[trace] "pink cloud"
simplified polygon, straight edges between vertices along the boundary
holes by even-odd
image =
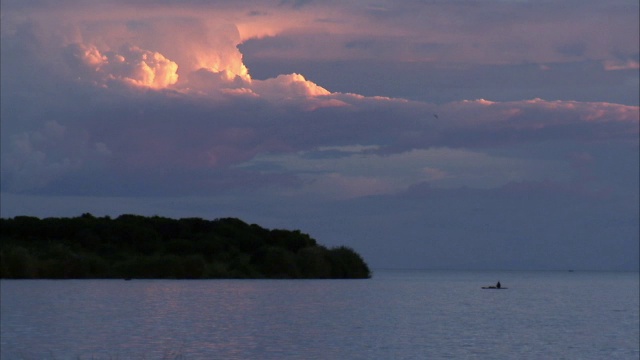
[[[235,25],[227,24],[214,26],[198,20],[195,25],[187,25],[187,32],[183,27],[183,20],[146,19],[145,27],[129,29],[116,24],[97,26],[104,31],[99,33],[94,29],[80,28],[80,42],[67,45],[66,50],[82,67],[76,68],[70,63],[72,77],[87,80],[101,86],[108,86],[109,82],[116,81],[138,87],[157,89],[169,89],[185,93],[193,92],[219,99],[229,96],[252,96],[275,102],[302,102],[307,109],[329,106],[340,106],[344,104],[336,99],[313,99],[331,94],[328,90],[306,79],[300,74],[289,74],[263,80],[252,80],[237,47],[240,42],[240,36]],[[129,43],[132,38],[137,40],[134,44]]]
[[[454,148],[488,148],[547,141],[592,141],[607,140],[638,142],[638,107],[598,102],[550,101],[539,99],[504,102],[483,99],[459,101],[438,105],[401,99],[334,92],[298,73],[285,74],[266,79],[252,79],[237,46],[251,39],[291,38],[291,49],[283,45],[277,56],[288,56],[301,51],[311,58],[330,48],[323,56],[334,59],[370,56],[409,58],[423,56],[412,46],[420,45],[421,25],[430,29],[434,24],[422,25],[413,14],[401,12],[402,8],[388,3],[389,12],[399,12],[396,18],[376,18],[376,11],[363,13],[355,7],[347,7],[348,19],[323,4],[300,10],[301,18],[292,17],[293,10],[265,12],[260,16],[248,16],[245,8],[238,5],[223,6],[220,10],[196,6],[181,10],[171,7],[158,6],[139,18],[130,14],[126,5],[100,14],[61,7],[48,17],[43,14],[29,14],[29,18],[41,26],[40,42],[29,42],[44,67],[62,77],[77,94],[91,93],[93,103],[78,104],[69,120],[56,119],[64,126],[68,120],[76,129],[78,148],[108,156],[113,167],[124,166],[135,171],[145,168],[226,169],[250,160],[259,154],[308,150],[319,146],[348,145],[376,146],[375,154],[396,153],[437,147]],[[544,48],[540,60],[559,61],[567,55],[550,55],[551,45],[535,38],[525,38],[523,47],[506,54],[486,54],[482,31],[470,32],[466,25],[456,25],[451,34],[442,19],[433,22],[445,28],[426,33],[432,43],[445,44],[439,59],[488,62],[528,55],[527,45],[533,41],[532,49]],[[43,154],[50,160],[49,145],[34,141],[32,128],[24,138],[15,137],[15,147],[2,154],[16,159],[24,153],[31,154],[37,166]],[[487,46],[491,50],[514,41],[507,31],[496,35],[497,27],[473,15],[463,14],[460,19],[471,18],[500,44]],[[460,10],[457,6],[434,3],[418,10],[424,16],[426,9]],[[540,27],[529,19],[522,25],[507,21],[518,30]],[[440,178],[448,175],[428,166],[424,176]],[[60,158],[75,159],[70,148],[59,146]],[[13,30],[20,17],[7,16],[11,19],[3,28]],[[18,31],[3,31],[3,38],[10,38],[22,36]],[[407,27],[393,27],[402,19],[407,20]],[[501,8],[506,14],[513,14],[513,7]],[[471,40],[478,41],[474,49],[467,49]],[[273,25],[262,30],[256,24]],[[74,102],[58,94],[64,102]]]
[[[608,71],[627,70],[636,70],[640,69],[640,62],[630,59],[626,61],[612,60],[605,60],[603,63],[604,69]]]
[[[18,14],[14,19],[28,17],[47,26],[66,27],[65,39],[70,42],[90,43],[113,48],[116,41],[141,41],[140,47],[161,53],[176,62],[188,73],[203,67],[217,72],[226,69],[241,77],[247,73],[236,45],[251,40],[285,40],[287,44],[277,43],[255,49],[254,55],[264,58],[339,59],[377,58],[410,61],[440,62],[451,65],[468,63],[485,64],[528,62],[538,64],[591,60],[610,62],[615,60],[615,54],[637,54],[637,4],[626,1],[610,1],[605,4],[593,1],[584,1],[579,4],[492,1],[479,4],[465,2],[419,1],[389,2],[382,5],[383,11],[352,2],[313,2],[298,8],[285,6],[275,0],[267,2],[223,2],[219,1],[142,6],[134,3],[119,2],[114,6],[72,2],[51,8],[31,7],[27,13],[7,6],[3,12]],[[13,26],[14,18],[6,19],[7,27]]]
[[[2,0],[2,80],[1,183],[3,216],[33,214],[74,216],[86,212],[116,215],[125,212],[153,215],[210,217],[236,216],[263,224],[302,228],[336,242],[346,238],[377,254],[377,264],[401,266],[472,266],[490,258],[483,266],[496,267],[492,249],[506,249],[500,266],[560,268],[577,254],[592,253],[591,264],[602,264],[602,253],[613,259],[605,268],[637,269],[638,221],[638,153],[640,109],[637,105],[638,3],[626,0],[526,1],[385,1],[363,6],[359,1],[101,1]],[[405,242],[395,256],[387,251],[390,238]]]
[[[441,118],[448,119],[451,125],[459,126],[463,125],[471,128],[501,130],[508,131],[512,133],[547,136],[568,126],[576,125],[576,129],[581,128],[589,133],[579,132],[572,134],[564,134],[563,136],[579,138],[585,136],[594,139],[620,135],[626,133],[627,136],[633,136],[638,134],[639,107],[599,102],[549,101],[540,99],[505,102],[492,102],[484,100],[454,102],[443,105],[439,108]],[[602,124],[612,124],[608,127],[587,126],[587,123]]]
[[[93,45],[73,44],[68,48],[78,60],[89,70],[81,73],[89,80],[104,87],[110,81],[119,81],[131,85],[159,89],[168,87],[178,82],[178,64],[166,58],[160,53],[142,49],[136,46],[124,46],[118,52],[110,51],[103,53]]]

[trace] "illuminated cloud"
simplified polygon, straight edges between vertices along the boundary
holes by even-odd
[[[3,37],[10,37],[26,26],[37,27],[35,44],[44,44],[50,57],[57,46],[71,47],[88,68],[98,69],[96,74],[81,74],[95,81],[117,80],[137,86],[199,92],[213,96],[234,94],[268,98],[275,102],[276,93],[259,91],[288,81],[291,86],[278,101],[289,98],[294,91],[298,97],[316,93],[319,88],[335,90],[308,80],[289,81],[298,75],[309,78],[308,74],[296,70],[274,74],[265,85],[253,81],[239,48],[251,55],[253,61],[336,61],[345,60],[356,61],[365,72],[371,60],[409,64],[439,64],[440,70],[451,68],[467,68],[476,64],[519,64],[526,62],[542,68],[567,62],[598,61],[608,70],[637,69],[637,35],[634,26],[633,10],[638,6],[621,1],[605,6],[587,2],[578,7],[554,6],[533,3],[492,1],[481,7],[466,2],[383,2],[375,6],[363,6],[356,2],[344,2],[336,12],[336,4],[311,2],[299,7],[276,1],[263,3],[189,2],[177,4],[169,2],[152,7],[137,3],[120,3],[102,6],[71,1],[55,7],[22,6],[19,2],[9,2],[3,8]],[[598,19],[603,11],[616,19],[603,26]],[[69,75],[77,78],[79,69],[72,69]],[[340,103],[324,101],[326,106],[334,106]],[[371,78],[385,78],[384,71]],[[340,67],[334,67],[336,76],[340,77]],[[390,86],[399,79],[390,78]]]
[[[158,89],[169,87],[178,81],[177,64],[167,59],[160,53],[141,49],[135,46],[123,47],[120,52],[108,52],[104,55],[93,45],[73,44],[68,47],[73,55],[87,68],[85,74],[96,83],[103,85],[113,80],[120,81],[136,86],[140,86]]]
[[[218,29],[202,44],[195,44],[192,39],[185,39],[172,34],[173,39],[184,41],[175,46],[181,55],[176,55],[180,64],[165,57],[162,53],[141,48],[136,45],[121,45],[115,50],[100,50],[93,44],[72,44],[67,46],[68,50],[85,68],[82,74],[94,83],[105,86],[111,81],[120,81],[127,84],[157,89],[172,89],[183,92],[194,91],[216,97],[222,94],[243,96],[244,95],[256,96],[271,101],[309,100],[313,107],[337,105],[335,101],[321,101],[313,102],[312,97],[331,94],[327,90],[297,74],[281,75],[275,78],[263,80],[252,80],[237,48],[239,36],[233,25],[225,27],[226,31]],[[167,31],[178,32],[176,28],[183,23],[178,21],[173,27],[163,26]],[[132,30],[130,37],[138,33]],[[173,49],[170,53],[177,54]],[[157,46],[162,49],[167,46]],[[207,29],[197,29],[203,31]]]
[[[637,245],[639,108],[638,97],[637,2],[617,1],[522,2],[518,1],[383,1],[363,6],[360,2],[165,1],[151,5],[146,1],[64,2],[3,0],[1,29],[2,63],[1,182],[3,215],[58,215],[62,211],[109,213],[136,212],[153,215],[214,217],[235,215],[270,226],[298,227],[336,242],[345,238],[368,249],[387,249],[385,242],[402,237],[406,249],[418,249],[434,261],[450,252],[471,259],[448,244],[450,239],[476,246],[509,245],[509,241],[530,241],[532,250],[549,243],[591,236],[592,250],[603,247],[584,226],[601,222],[600,234]],[[376,265],[385,264],[384,250],[375,258]],[[403,253],[404,257],[419,262],[419,255]]]
[[[640,64],[637,60],[633,60],[629,59],[629,60],[623,62],[614,60],[608,60],[604,61],[604,66],[605,70],[609,71],[624,70],[636,70],[640,69]]]

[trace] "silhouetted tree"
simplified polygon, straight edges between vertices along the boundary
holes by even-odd
[[[342,247],[328,250],[309,236],[297,230],[270,230],[233,218],[216,219],[212,221],[196,218],[174,219],[126,214],[113,219],[109,217],[97,217],[87,213],[75,218],[38,218],[21,216],[10,219],[0,219],[0,278],[181,278],[365,278],[371,276],[368,267],[361,257],[350,248]]]

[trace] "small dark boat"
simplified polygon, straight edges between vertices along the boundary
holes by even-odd
[[[507,289],[504,287],[502,287],[500,281],[498,281],[495,286],[490,286],[482,287],[482,289]]]

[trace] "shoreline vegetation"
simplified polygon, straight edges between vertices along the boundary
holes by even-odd
[[[266,229],[254,224],[248,224],[238,218],[224,218],[213,220],[194,218],[174,219],[156,216],[122,215],[116,218],[98,217],[86,213],[78,217],[68,218],[43,218],[21,216],[0,220],[0,278],[7,279],[252,279],[342,279],[371,278],[371,271],[361,256],[352,249],[344,246],[328,248],[319,244],[308,235],[297,230]]]

